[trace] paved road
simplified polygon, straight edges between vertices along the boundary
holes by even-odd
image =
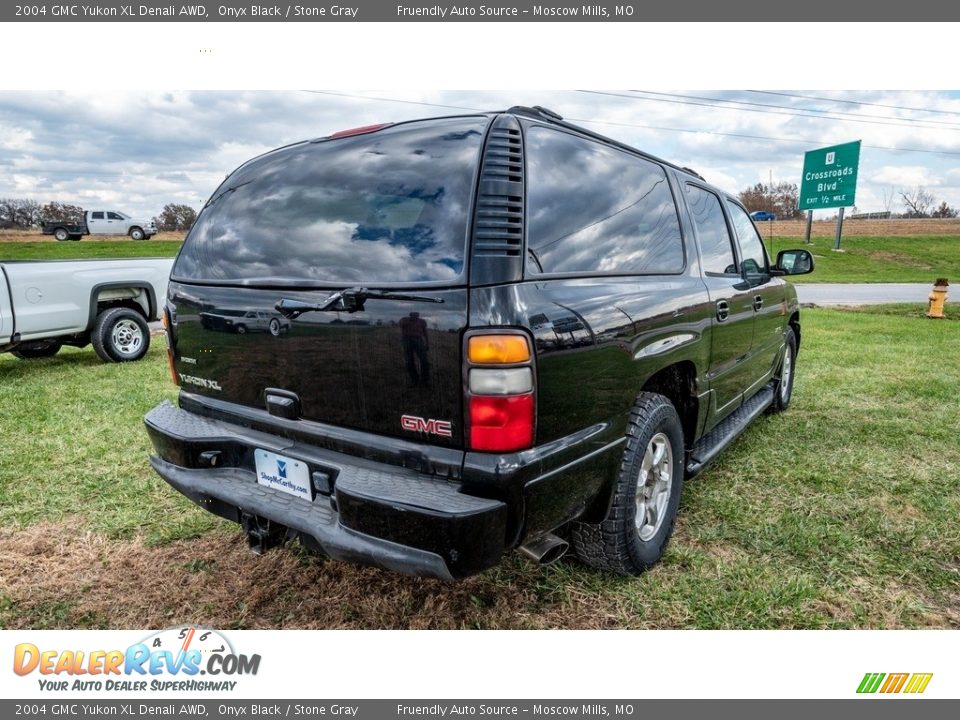
[[[925,304],[933,284],[881,283],[839,284],[817,283],[796,283],[799,301],[804,304],[831,305],[847,305],[916,302]]]

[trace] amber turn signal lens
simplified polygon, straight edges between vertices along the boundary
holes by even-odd
[[[509,364],[529,361],[531,356],[529,344],[525,335],[479,335],[468,338],[468,358],[471,363],[478,364]]]

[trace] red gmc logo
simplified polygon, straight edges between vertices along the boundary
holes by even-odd
[[[451,422],[432,419],[425,419],[421,417],[409,415],[403,415],[401,418],[401,426],[404,430],[435,435],[448,438],[452,436]]]

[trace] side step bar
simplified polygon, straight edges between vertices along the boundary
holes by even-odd
[[[742,433],[754,419],[766,410],[772,403],[775,397],[775,390],[773,384],[768,384],[759,391],[734,412],[698,441],[691,451],[686,468],[688,476],[696,475],[726,447]]]

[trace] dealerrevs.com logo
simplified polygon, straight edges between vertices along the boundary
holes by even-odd
[[[15,646],[13,667],[15,675],[28,676],[36,674],[40,689],[46,691],[113,691],[118,692],[169,691],[233,691],[238,683],[235,677],[257,675],[262,656],[237,653],[228,639],[220,632],[196,626],[182,626],[158,632],[122,650],[46,649],[27,642]]]

